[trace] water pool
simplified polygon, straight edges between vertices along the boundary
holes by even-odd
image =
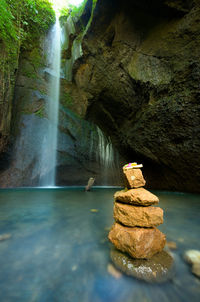
[[[107,241],[108,228],[113,224],[113,195],[116,189],[105,189],[95,188],[90,192],[84,192],[82,188],[62,189],[20,189],[0,190],[0,234],[11,233],[11,238],[0,242],[0,302],[7,302],[122,302],[154,302],[199,301],[200,295],[200,280],[190,273],[190,268],[183,260],[182,255],[186,249],[200,249],[200,195],[194,194],[172,193],[157,191],[153,192],[160,198],[160,205],[164,210],[165,221],[163,225],[158,228],[166,234],[168,241],[176,241],[178,249],[172,252],[175,260],[175,276],[172,280],[162,284],[151,284],[123,275],[118,279],[109,274],[107,264],[111,263],[110,256],[111,244]]]

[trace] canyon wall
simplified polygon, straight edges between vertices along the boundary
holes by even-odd
[[[74,64],[73,75],[74,82],[79,90],[83,90],[87,97],[88,102],[86,115],[87,119],[92,120],[104,130],[127,161],[137,161],[144,163],[144,173],[147,180],[147,185],[152,188],[200,192],[200,97],[199,93],[200,83],[200,1],[150,1],[144,0],[120,1],[98,1],[91,25],[83,40],[83,56]]]

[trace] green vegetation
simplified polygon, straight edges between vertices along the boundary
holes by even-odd
[[[66,92],[62,92],[61,97],[61,102],[63,105],[63,106],[67,108],[72,106],[73,104],[73,99],[69,92],[65,91]]]
[[[81,5],[77,7],[77,6],[69,4],[67,7],[63,7],[60,11],[60,15],[61,21],[63,17],[68,17],[70,15],[77,20],[78,19],[80,18],[83,13],[84,10],[87,2],[89,0],[84,0]],[[93,9],[96,6],[97,0],[93,0]]]
[[[31,46],[31,41],[40,37],[41,33],[46,32],[49,27],[55,20],[55,14],[53,10],[51,5],[48,0],[0,0],[0,42],[2,42],[8,52],[16,48],[22,47],[27,48]]]
[[[63,7],[60,11],[60,15],[61,19],[63,17],[67,17],[71,14],[72,18],[73,17],[79,18],[82,14],[84,10],[85,6],[87,2],[87,0],[84,0],[80,6],[77,6],[79,7],[70,4],[69,3],[67,7]]]
[[[41,108],[35,112],[35,115],[41,118],[44,118],[45,116],[45,107],[43,106],[41,106]]]
[[[18,67],[19,54],[21,49],[25,49],[29,51],[39,46],[39,43],[41,35],[46,32],[51,25],[55,20],[55,13],[49,0],[0,0],[0,67],[1,65],[0,74],[0,98],[4,99],[7,90],[9,90],[12,96],[15,79],[16,71]],[[37,53],[31,53],[35,58],[34,64],[38,66],[41,60],[39,52]],[[35,74],[31,75],[28,76],[35,77]]]

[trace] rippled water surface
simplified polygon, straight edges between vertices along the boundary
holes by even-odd
[[[98,302],[102,301],[111,302],[163,302],[168,301],[177,302],[200,301],[200,280],[190,273],[190,268],[183,260],[182,255],[186,249],[200,249],[200,195],[160,192],[153,192],[160,197],[160,205],[165,211],[165,220],[163,225],[158,228],[166,234],[168,241],[175,241],[178,248],[173,253],[175,261],[175,274],[174,279],[163,284],[149,284],[124,275],[117,279],[108,273],[108,266],[110,262],[110,250],[111,246],[107,239],[108,229],[113,223],[112,213],[113,209],[113,195],[116,189],[94,189],[90,192],[85,192],[79,188],[74,189],[48,189],[0,190],[0,234],[11,234],[11,238],[0,242],[0,302],[31,302]]]

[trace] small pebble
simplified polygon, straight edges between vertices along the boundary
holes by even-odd
[[[191,270],[194,275],[198,277],[200,277],[200,251],[198,250],[187,250],[184,254],[184,260],[188,263],[192,265],[192,266]]]
[[[114,277],[114,278],[118,279],[122,276],[121,272],[118,271],[112,264],[108,264],[107,269],[108,273]]]
[[[71,270],[74,271],[78,270],[77,269],[77,265],[74,265]]]
[[[0,241],[6,240],[10,238],[11,238],[12,235],[8,233],[6,234],[4,234],[0,235]]]
[[[166,245],[169,249],[173,250],[177,249],[177,245],[176,242],[170,241],[168,241],[167,240]]]
[[[193,264],[196,263],[200,264],[200,251],[198,250],[188,250],[184,253],[184,257],[185,261],[189,263],[189,264]]]
[[[91,209],[90,211],[94,213],[98,212],[100,210],[96,209]]]

